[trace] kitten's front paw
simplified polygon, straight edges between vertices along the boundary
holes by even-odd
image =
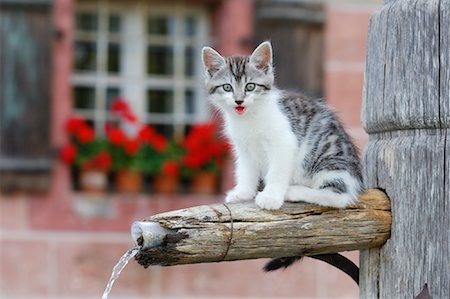
[[[239,202],[253,199],[255,196],[256,192],[247,191],[243,190],[235,189],[233,189],[229,191],[226,196],[225,201],[227,203]]]
[[[283,197],[276,196],[269,194],[267,194],[263,191],[258,194],[255,199],[256,204],[262,209],[273,210],[275,210],[280,209],[283,203]]]

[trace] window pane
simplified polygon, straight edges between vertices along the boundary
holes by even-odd
[[[119,15],[117,15],[113,14],[109,16],[109,32],[112,33],[120,33],[121,29],[121,19]]]
[[[89,70],[96,70],[96,54],[97,48],[95,42],[85,42],[77,41],[75,44],[75,69],[84,71]]]
[[[77,109],[94,109],[95,107],[95,89],[92,87],[75,87],[74,90],[74,107]]]
[[[185,18],[185,35],[191,37],[196,35],[197,29],[197,21],[194,16],[189,16]]]
[[[169,46],[148,46],[147,51],[147,70],[148,74],[170,75],[173,74],[173,49]]]
[[[76,30],[81,31],[96,31],[98,27],[98,18],[96,14],[94,13],[80,12],[76,14]]]
[[[86,123],[89,127],[94,128],[95,128],[95,123],[94,121],[90,119],[86,119]]]
[[[173,34],[174,30],[174,21],[172,17],[166,16],[151,16],[148,18],[147,27],[147,31],[149,34],[164,35],[169,35]]]
[[[108,72],[115,73],[119,73],[120,71],[120,61],[121,49],[119,44],[109,43],[108,48],[107,66]]]
[[[173,113],[173,91],[165,90],[149,90],[147,93],[147,112],[152,113]]]
[[[184,136],[186,136],[191,132],[192,126],[193,125],[186,124],[184,128]]]
[[[194,92],[191,90],[186,90],[185,93],[185,113],[188,114],[195,114],[196,110],[195,107],[195,103]]]
[[[185,74],[187,77],[191,77],[194,76],[195,72],[194,68],[195,64],[196,57],[194,48],[190,47],[186,47],[185,50]]]
[[[173,125],[166,125],[156,124],[152,124],[152,125],[158,133],[159,133],[167,137],[168,138],[172,138],[174,130]]]
[[[111,104],[115,98],[119,96],[120,94],[120,89],[116,87],[108,87],[106,91],[106,107],[105,107],[108,111],[111,107]]]

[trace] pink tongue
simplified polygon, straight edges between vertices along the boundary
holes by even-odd
[[[236,106],[238,107],[235,107],[236,112],[239,114],[243,114],[245,110],[245,107],[240,106]]]

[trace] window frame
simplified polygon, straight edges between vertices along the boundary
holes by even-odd
[[[75,13],[84,12],[97,14],[98,20],[98,30],[94,33],[80,33],[75,27],[75,41],[93,40],[96,44],[96,68],[93,72],[73,70],[71,83],[73,88],[78,87],[93,87],[95,94],[94,109],[78,109],[73,105],[75,113],[95,122],[95,129],[98,134],[102,134],[106,122],[113,119],[111,114],[106,109],[106,92],[109,87],[116,87],[120,90],[119,94],[126,98],[142,123],[146,123],[154,125],[168,125],[173,127],[173,133],[171,137],[180,138],[185,134],[187,126],[207,120],[210,114],[209,107],[205,99],[203,84],[203,71],[201,67],[201,46],[207,44],[209,39],[208,12],[206,8],[201,6],[188,6],[182,3],[164,4],[158,5],[139,2],[127,3],[112,3],[103,0],[96,3],[77,3]],[[155,75],[147,73],[147,48],[149,44],[171,46],[173,50],[173,75]],[[147,92],[152,89],[164,89],[173,91],[173,113],[155,113],[147,112],[148,107]],[[174,34],[167,36],[158,36],[147,34],[147,24],[149,16],[171,16],[174,20]],[[119,72],[115,74],[107,71],[107,47],[111,41],[118,43],[121,50]],[[185,75],[185,51],[188,47],[193,47],[196,60],[194,64],[193,76],[190,78]],[[116,37],[109,34],[108,21],[111,14],[119,14],[121,21],[121,32]],[[197,22],[197,34],[192,37],[185,37],[184,32],[185,17],[194,17]],[[194,93],[194,114],[187,114],[185,92],[191,89]]]

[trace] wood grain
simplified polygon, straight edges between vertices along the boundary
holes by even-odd
[[[450,0],[397,0],[387,2],[371,19],[369,30],[363,111],[364,126],[369,134],[369,143],[365,150],[363,161],[367,187],[380,187],[386,191],[392,202],[392,236],[381,249],[366,250],[361,253],[360,298],[415,298],[427,283],[432,298],[450,298],[450,180],[449,176],[450,162],[450,88],[450,30]]]
[[[394,129],[419,129],[434,128],[440,124],[440,118],[437,109],[448,106],[448,100],[439,96],[441,83],[440,52],[440,0],[404,0],[394,2],[384,6],[381,11],[372,18],[369,30],[368,47],[366,66],[366,80],[365,97],[371,99],[364,102],[363,117],[364,127],[368,133],[372,133],[387,131]],[[442,30],[442,34],[448,34],[446,30]]]
[[[383,192],[373,189],[361,195],[358,204],[345,209],[328,208],[302,203],[286,203],[279,211],[260,210],[254,203],[220,204],[196,207],[160,214],[148,218],[144,221],[156,222],[165,228],[172,230],[173,234],[167,236],[162,244],[155,248],[143,249],[137,257],[138,262],[143,266],[156,265],[171,265],[193,263],[214,262],[261,258],[331,253],[379,246],[386,241],[390,233],[391,216],[389,200]]]

